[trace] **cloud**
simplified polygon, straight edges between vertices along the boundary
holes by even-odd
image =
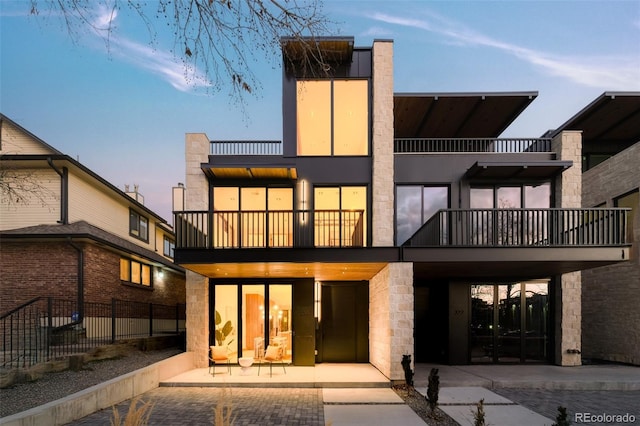
[[[389,30],[385,29],[381,27],[375,27],[375,26],[369,28],[360,34],[363,36],[368,37],[379,37],[388,36],[392,34],[393,34],[393,32]]]
[[[604,88],[609,90],[638,88],[640,84],[639,74],[640,63],[638,58],[614,56],[603,57],[585,56],[578,57],[562,56],[536,50],[495,39],[438,15],[430,13],[426,19],[409,18],[382,13],[373,13],[368,17],[379,22],[424,30],[444,37],[444,42],[464,46],[478,46],[496,49],[529,63],[552,75],[568,79],[576,83],[591,87]]]
[[[211,85],[205,74],[201,72],[195,67],[190,67],[183,63],[179,63],[174,55],[116,34],[112,31],[115,27],[118,14],[116,8],[110,8],[100,5],[93,13],[93,19],[89,21],[90,30],[96,37],[107,41],[110,53],[115,57],[159,76],[177,90],[184,92],[200,87],[210,87]]]

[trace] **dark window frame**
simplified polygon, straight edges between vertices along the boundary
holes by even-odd
[[[175,246],[175,240],[168,237],[168,236],[164,235],[163,238],[163,255],[172,259],[174,258]],[[167,249],[168,246],[168,251]]]
[[[129,219],[129,235],[144,242],[149,243],[149,219],[145,216],[142,215],[135,210],[130,208]],[[146,235],[142,236],[141,234],[140,236],[143,222],[145,225]]]

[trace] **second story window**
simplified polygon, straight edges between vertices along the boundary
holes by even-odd
[[[130,235],[143,241],[148,242],[148,219],[140,214],[133,210],[130,210],[130,218],[129,222],[130,230]]]
[[[369,123],[368,80],[324,80],[322,81],[297,81],[297,155],[302,156],[368,156]]]
[[[163,240],[163,255],[170,258],[174,259],[175,241],[171,239],[164,235]]]

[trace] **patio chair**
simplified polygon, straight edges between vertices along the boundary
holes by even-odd
[[[216,363],[226,363],[228,373],[231,375],[230,358],[228,348],[225,346],[210,346],[210,353],[209,357],[210,365],[209,372],[215,377],[215,367]]]
[[[284,373],[286,374],[285,364],[284,366],[283,348],[279,346],[268,345],[263,358],[259,361],[263,361],[258,364],[258,377],[260,374],[260,369],[262,362],[268,363],[270,368],[270,377],[272,377],[272,368],[273,364],[278,362],[282,365]]]

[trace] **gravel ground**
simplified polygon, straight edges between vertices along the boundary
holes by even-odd
[[[34,382],[17,384],[10,388],[0,390],[0,418],[13,414],[62,398],[87,388],[170,357],[182,353],[176,349],[170,349],[144,352],[132,349],[127,355],[119,358],[91,362],[85,365],[82,371],[75,372],[70,370],[54,373],[45,374],[42,378]]]
[[[438,408],[432,413],[426,398],[414,389],[403,385],[395,386],[392,388],[415,413],[429,425],[436,426],[457,426],[458,424],[442,410]]]

